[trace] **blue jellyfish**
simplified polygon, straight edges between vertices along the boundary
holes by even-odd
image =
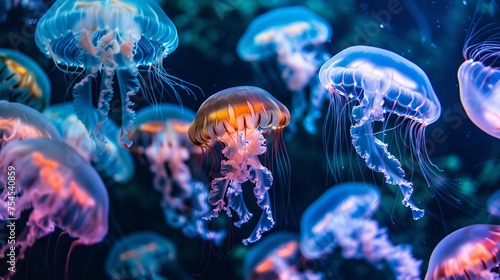
[[[225,231],[209,231],[202,217],[210,211],[208,203],[208,190],[205,184],[192,178],[191,170],[187,163],[191,155],[201,153],[201,149],[190,141],[188,135],[188,129],[195,116],[194,111],[172,104],[159,104],[161,105],[146,107],[138,112],[135,126],[128,135],[129,139],[135,143],[130,150],[141,159],[146,159],[154,176],[153,181],[154,187],[163,194],[162,206],[167,224],[175,228],[182,228],[183,233],[189,237],[199,236],[206,240],[212,240],[216,245],[220,245],[225,235]]]
[[[160,273],[165,270],[171,272],[175,268],[177,257],[177,247],[171,240],[153,232],[145,231],[143,232],[137,232],[126,236],[114,244],[106,259],[105,268],[106,272],[111,278],[116,280],[133,279],[153,279],[155,280],[168,279]]]
[[[8,102],[4,100],[0,100],[0,152],[7,143],[32,138],[47,138],[56,140],[60,140],[61,136],[55,127],[51,124],[49,120],[39,112],[23,104]]]
[[[51,89],[50,82],[46,74],[38,64],[30,58],[22,53],[14,50],[6,49],[0,49],[0,99],[24,104],[41,112],[50,103]]]
[[[273,146],[278,147],[273,153],[279,153],[284,151],[282,135],[284,127],[288,125],[290,118],[289,110],[265,90],[257,87],[241,86],[222,90],[209,97],[200,107],[188,131],[189,138],[194,144],[209,150],[212,143],[221,143],[224,147],[222,153],[225,158],[221,161],[220,175],[212,181],[208,201],[215,208],[204,217],[209,220],[218,216],[221,211],[225,210],[228,216],[232,217],[231,209],[236,212],[240,220],[234,223],[237,228],[249,221],[252,215],[247,208],[242,195],[242,184],[249,181],[255,185],[253,192],[262,211],[260,220],[249,237],[242,241],[246,245],[259,240],[264,232],[268,231],[275,225],[268,191],[273,183],[273,174],[259,161],[259,156],[264,154],[267,150],[265,135],[274,134]],[[284,165],[278,167],[285,171],[285,176],[289,176],[287,162],[283,161]],[[276,158],[277,162],[281,164],[282,158]]]
[[[6,220],[11,223],[21,218],[22,211],[31,209],[26,225],[20,234],[16,237],[14,246],[8,243],[2,246],[0,250],[0,258],[6,258],[14,249],[16,260],[24,259],[26,249],[32,246],[36,240],[49,234],[59,227],[73,237],[78,238],[72,246],[80,245],[90,245],[102,241],[108,230],[108,215],[109,207],[108,196],[105,186],[96,171],[70,147],[59,141],[43,138],[34,138],[7,143],[0,153],[0,184],[5,187],[0,194],[0,220]]]
[[[390,241],[385,228],[380,228],[377,222],[369,218],[377,209],[380,202],[380,194],[376,186],[359,183],[347,183],[335,186],[326,191],[322,196],[306,209],[301,219],[300,244],[301,253],[308,259],[317,259],[332,253],[335,248],[340,247],[344,258],[349,259],[360,259],[368,262],[378,269],[382,269],[384,262],[388,265],[397,279],[419,279],[421,261],[414,259],[411,253],[411,245],[393,245]]]
[[[130,147],[132,143],[126,137],[133,126],[135,114],[132,108],[133,98],[140,89],[138,67],[144,66],[155,73],[150,81],[142,81],[146,84],[164,81],[170,85],[174,83],[163,69],[162,62],[165,57],[174,51],[178,44],[177,32],[175,26],[154,0],[137,1],[129,0],[58,0],[38,22],[35,34],[35,40],[38,48],[64,70],[77,68],[84,72],[84,78],[73,87],[74,106],[77,116],[84,124],[92,137],[96,142],[98,154],[104,150],[105,141],[101,130],[110,108],[110,101],[113,96],[113,78],[116,72],[121,98],[121,142]],[[93,114],[92,99],[92,82],[101,72],[101,84],[99,98],[97,102],[98,118]]]
[[[64,142],[78,152],[86,161],[91,163],[103,177],[108,178],[117,183],[125,183],[131,180],[135,172],[135,164],[129,151],[123,148],[118,141],[119,129],[117,125],[110,119],[105,120],[101,130],[106,141],[106,145],[104,151],[95,157],[95,142],[91,140],[90,136],[84,125],[78,118],[71,103],[62,103],[60,104],[52,105],[46,108],[43,113],[55,126],[62,136]],[[95,115],[97,115],[97,110],[93,109]]]
[[[472,21],[463,50],[464,61],[458,70],[458,76],[461,102],[467,114],[473,123],[482,130],[492,136],[500,139],[500,68],[498,62],[500,50],[500,36],[498,32],[500,25],[498,21],[498,17],[493,17],[494,23],[479,28],[480,22],[477,18],[485,18],[478,13]],[[479,6],[483,1],[478,1]]]
[[[327,96],[326,91],[322,88],[317,76],[319,67],[331,56],[321,49],[321,45],[330,39],[332,31],[328,22],[312,11],[304,7],[295,6],[274,9],[254,19],[238,42],[237,51],[240,58],[246,61],[255,62],[272,58],[276,60],[281,72],[281,77],[292,94],[292,114],[289,128],[293,133],[296,129],[296,121],[303,118],[303,125],[307,132],[314,134],[317,130],[314,122],[320,117],[323,103]],[[310,89],[310,98],[309,109],[304,92],[308,85]],[[303,115],[307,108],[308,112],[304,118]]]
[[[315,273],[309,270],[301,270],[299,267],[301,263],[302,259],[299,249],[299,237],[297,234],[288,232],[277,232],[267,236],[260,242],[254,246],[246,253],[243,268],[243,274],[246,280],[255,279],[294,279],[298,280],[315,279],[323,279],[321,273]]]
[[[496,225],[480,224],[475,224],[460,229],[453,232],[440,241],[433,251],[429,261],[428,269],[425,278],[426,280],[449,279],[498,279],[498,270],[500,255],[500,226]]]
[[[424,210],[417,207],[411,199],[413,184],[405,179],[405,173],[400,162],[388,149],[388,144],[384,143],[384,134],[387,129],[387,120],[394,114],[397,118],[395,129],[403,128],[403,121],[409,121],[404,137],[404,141],[411,140],[407,144],[421,169],[427,182],[435,175],[425,148],[425,127],[439,119],[441,111],[441,105],[426,74],[416,65],[404,58],[390,51],[368,46],[353,46],[342,51],[330,59],[321,67],[319,75],[322,84],[331,94],[331,106],[340,111],[344,111],[343,99],[352,107],[351,130],[352,142],[356,151],[365,161],[368,167],[374,171],[383,173],[387,183],[399,186],[403,196],[403,205],[411,208],[414,220],[420,219],[424,214]],[[376,121],[383,122],[383,132],[374,132],[374,126]],[[378,139],[377,135],[381,135],[382,139]],[[339,120],[338,124],[344,123]]]

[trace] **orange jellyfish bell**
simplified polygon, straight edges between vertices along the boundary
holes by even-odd
[[[287,126],[290,121],[290,114],[288,109],[268,92],[260,88],[251,86],[240,86],[226,89],[219,92],[209,97],[201,106],[198,111],[195,119],[189,129],[189,136],[191,141],[197,145],[204,145],[212,141],[216,141],[227,133],[232,133],[249,129],[265,129],[269,128],[274,129],[281,129]]]
[[[195,144],[202,147],[208,147],[209,143],[216,141],[220,142],[226,147],[221,151],[225,158],[221,161],[220,176],[214,179],[211,184],[211,189],[208,200],[214,209],[203,218],[208,220],[217,217],[221,210],[225,210],[228,216],[232,216],[231,210],[235,211],[241,219],[234,225],[239,227],[252,217],[245,204],[242,193],[242,184],[248,181],[252,182],[255,186],[253,190],[258,205],[263,211],[260,219],[249,238],[242,240],[244,244],[258,241],[264,233],[273,227],[274,223],[268,191],[273,183],[272,173],[260,163],[258,156],[263,154],[267,151],[266,139],[262,132],[270,129],[274,130],[279,142],[282,130],[290,121],[290,115],[287,108],[265,90],[256,87],[246,86],[240,86],[226,89],[218,92],[208,98],[200,107],[188,131],[190,140]]]
[[[500,226],[496,225],[480,224],[475,224],[455,231],[444,238],[435,248],[431,256],[428,269],[425,280],[449,279],[498,279],[498,273],[493,271],[499,265],[500,249]]]

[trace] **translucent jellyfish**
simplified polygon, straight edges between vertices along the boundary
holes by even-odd
[[[168,226],[176,228],[182,228],[183,233],[190,237],[199,236],[206,240],[211,240],[219,246],[225,236],[225,231],[209,231],[202,217],[209,212],[210,208],[207,202],[208,196],[208,190],[204,183],[194,180],[189,167],[187,163],[192,153],[199,153],[200,148],[192,144],[188,136],[188,129],[196,114],[190,110],[173,104],[159,104],[161,105],[146,107],[138,112],[136,122],[128,137],[134,143],[129,149],[137,156],[148,161],[151,171],[154,175],[153,181],[155,189],[163,193],[162,206]]]
[[[101,130],[110,108],[109,103],[113,96],[113,78],[116,72],[121,98],[121,141],[128,146],[132,144],[126,137],[133,126],[135,114],[132,108],[133,98],[140,89],[138,67],[144,66],[154,73],[145,84],[164,81],[171,86],[173,82],[163,68],[161,61],[179,45],[176,28],[157,3],[153,0],[136,1],[128,0],[57,0],[38,22],[35,34],[35,40],[38,48],[64,70],[77,68],[84,72],[84,78],[74,86],[73,91],[75,111],[79,119],[84,123],[92,138],[96,141],[98,155],[104,148],[105,141]],[[93,114],[92,99],[92,82],[101,72],[101,84],[97,110],[98,118]],[[162,88],[155,87],[157,91],[163,92]]]
[[[363,158],[370,169],[383,174],[387,183],[399,186],[403,196],[403,205],[411,208],[414,220],[420,219],[424,215],[424,211],[416,206],[411,199],[413,184],[405,179],[405,173],[399,160],[388,150],[388,144],[384,143],[384,133],[392,129],[407,129],[400,132],[404,138],[398,146],[406,146],[410,148],[410,154],[414,156],[427,182],[435,175],[425,147],[425,128],[439,118],[441,111],[441,105],[426,74],[416,65],[404,58],[390,51],[368,46],[355,46],[346,49],[337,54],[324,64],[320,70],[319,76],[322,84],[331,94],[331,105],[340,112],[345,110],[341,100],[345,100],[352,107],[351,130],[352,142],[358,154]],[[397,117],[395,128],[388,128],[388,120],[393,115]],[[378,132],[374,131],[374,126],[377,121],[382,123],[383,130]],[[343,124],[341,120],[336,124]]]
[[[31,208],[26,225],[20,234],[16,236],[14,248],[17,261],[24,258],[26,249],[32,246],[36,240],[49,234],[59,227],[73,237],[78,238],[72,245],[90,245],[102,241],[108,231],[108,195],[104,185],[97,173],[79,154],[70,147],[59,141],[42,138],[36,138],[7,143],[0,153],[0,184],[6,186],[0,194],[0,219],[20,227],[19,220],[23,211]],[[6,258],[12,250],[12,244],[6,243],[0,250],[0,258]]]
[[[242,60],[254,62],[275,58],[281,73],[281,77],[292,94],[292,115],[289,127],[292,132],[296,130],[295,124],[297,120],[303,119],[303,125],[308,133],[316,133],[315,121],[320,117],[323,102],[327,94],[318,81],[318,69],[330,56],[320,46],[330,39],[332,31],[328,22],[317,14],[305,7],[294,6],[275,9],[256,18],[249,26],[239,41],[237,47],[237,53]],[[310,85],[310,98],[309,109],[305,94],[305,88]],[[303,115],[307,108],[308,111],[304,119]]]
[[[302,280],[323,279],[322,275],[300,267],[302,259],[299,249],[299,237],[296,233],[282,232],[277,232],[263,238],[263,240],[254,246],[246,253],[243,268],[243,274],[246,279],[272,279],[285,280],[289,279]]]
[[[476,28],[475,24],[480,24],[473,20],[463,50],[464,61],[458,70],[458,76],[461,102],[467,114],[473,123],[482,130],[492,136],[500,139],[500,68],[498,63],[500,47],[500,36],[498,32],[500,25],[496,16],[494,25],[487,25],[481,28]]]
[[[100,154],[96,156],[95,149],[95,142],[91,140],[90,136],[84,125],[78,118],[71,103],[62,103],[60,104],[52,105],[46,108],[43,113],[55,126],[62,136],[64,142],[78,152],[86,161],[91,163],[104,178],[108,178],[117,183],[125,183],[131,180],[135,172],[135,164],[129,151],[123,148],[118,141],[119,129],[117,125],[110,119],[105,120],[101,130],[106,141],[106,145],[104,151]],[[93,109],[95,115],[97,116],[97,111]]]
[[[368,262],[378,269],[382,269],[384,262],[388,265],[397,279],[419,279],[421,261],[414,259],[411,253],[411,245],[393,245],[389,239],[385,228],[380,228],[377,222],[369,218],[377,209],[380,202],[380,194],[376,186],[368,185],[361,183],[346,183],[331,188],[306,209],[301,219],[300,242],[301,253],[308,259],[317,259],[332,253],[335,248],[340,247],[344,258],[349,259],[360,259]]]
[[[38,64],[30,58],[22,53],[14,50],[6,49],[0,49],[0,99],[24,104],[41,112],[50,103],[51,89],[50,82],[46,74]]]
[[[219,142],[225,146],[222,153],[226,160],[221,160],[220,175],[212,181],[208,201],[215,208],[204,217],[209,220],[218,216],[220,211],[225,210],[228,216],[232,216],[231,209],[237,213],[240,220],[234,223],[237,228],[251,219],[252,215],[248,210],[242,196],[242,184],[248,181],[252,182],[255,186],[253,190],[258,205],[263,211],[260,219],[249,238],[243,240],[244,245],[258,241],[263,233],[271,229],[275,223],[272,212],[268,191],[273,183],[273,177],[271,172],[261,164],[258,156],[263,154],[267,151],[265,133],[274,132],[273,146],[282,144],[282,130],[289,123],[290,117],[288,109],[265,90],[256,87],[246,86],[240,86],[219,91],[208,98],[200,107],[193,122],[189,128],[189,138],[193,143],[206,149],[210,149],[210,143]],[[273,151],[278,152],[283,151],[284,147],[279,147],[283,150]],[[285,170],[288,166],[282,166]]]
[[[127,279],[151,279],[158,280],[167,278],[161,275],[162,270],[171,270],[176,262],[177,256],[177,248],[175,244],[167,238],[153,232],[144,231],[146,232],[137,232],[129,235],[123,238],[114,244],[106,259],[105,268],[108,275],[114,280]]]
[[[434,249],[430,258],[427,273],[425,277],[426,280],[443,279],[455,279],[459,280],[476,279],[498,279],[498,268],[500,256],[499,252],[500,232],[500,226],[496,225],[476,224],[454,231],[443,239]]]
[[[11,103],[4,100],[0,100],[0,151],[2,150],[4,145],[10,142],[31,138],[46,138],[60,140],[61,137],[57,130],[50,122],[50,121],[39,112],[25,105],[17,103]]]

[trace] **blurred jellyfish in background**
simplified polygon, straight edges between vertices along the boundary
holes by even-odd
[[[319,74],[322,85],[331,93],[331,105],[336,115],[331,118],[336,118],[343,115],[345,109],[352,107],[351,130],[352,143],[358,153],[365,161],[367,166],[374,171],[383,173],[386,183],[399,186],[403,196],[403,205],[410,208],[414,219],[419,219],[424,216],[424,211],[416,206],[411,198],[413,190],[413,183],[405,179],[405,173],[398,158],[391,154],[385,142],[392,141],[392,137],[385,139],[386,132],[395,129],[398,135],[394,138],[402,138],[400,143],[396,142],[398,147],[403,146],[410,147],[410,158],[414,157],[430,187],[433,177],[438,177],[426,151],[425,142],[425,128],[438,119],[441,113],[441,105],[426,74],[418,66],[404,58],[390,51],[368,46],[356,46],[345,49],[326,62],[322,67]],[[375,122],[382,122],[382,131],[374,131]],[[389,120],[392,115],[396,117],[394,127],[389,127]],[[334,131],[342,133],[341,127],[333,127]],[[337,126],[343,125],[343,121],[334,120]],[[335,137],[342,137],[332,133],[326,133]],[[352,100],[357,101],[357,105],[353,104]],[[335,146],[333,152],[339,148]]]
[[[366,261],[378,269],[383,269],[385,263],[390,268],[397,279],[419,279],[421,261],[414,258],[411,253],[411,245],[393,245],[389,239],[386,228],[380,228],[377,222],[369,218],[378,208],[380,201],[380,194],[376,186],[362,183],[347,183],[332,187],[306,209],[301,219],[300,242],[301,253],[308,259],[317,259],[333,253],[335,248],[340,247],[342,251],[342,256],[346,259],[358,259]]]
[[[194,144],[210,150],[210,145],[218,142],[224,146],[222,153],[225,159],[221,160],[220,175],[212,181],[208,201],[215,208],[203,218],[209,219],[218,217],[220,211],[225,210],[228,216],[232,217],[231,209],[236,212],[240,220],[234,223],[237,228],[249,221],[253,214],[248,211],[243,198],[242,184],[249,181],[255,185],[253,192],[262,211],[261,218],[250,236],[242,241],[245,245],[259,240],[264,232],[268,231],[275,225],[268,191],[273,183],[273,174],[259,161],[259,156],[267,152],[266,137],[269,133],[274,133],[272,154],[278,158],[274,159],[284,176],[290,177],[287,158],[279,158],[285,150],[282,137],[283,129],[288,125],[290,118],[288,109],[265,90],[257,87],[245,86],[240,86],[222,90],[209,97],[200,107],[193,122],[189,128],[189,138]]]
[[[243,266],[243,271],[244,279],[248,280],[257,279],[267,279],[288,280],[286,279],[303,280],[324,279],[320,273],[315,273],[302,267],[303,258],[300,253],[299,248],[299,237],[296,233],[282,232],[277,232],[264,237],[260,242],[256,244],[247,252]]]
[[[292,103],[290,127],[292,133],[296,131],[296,121],[303,119],[303,125],[308,133],[317,133],[315,122],[320,116],[323,102],[327,97],[327,92],[322,88],[317,76],[319,67],[331,56],[322,49],[322,45],[330,39],[332,31],[328,22],[312,11],[304,7],[291,7],[277,8],[254,19],[238,42],[237,53],[242,60],[254,63],[269,59],[275,59],[281,73],[281,78],[292,93]],[[310,87],[310,103],[306,101],[305,91],[308,86]]]
[[[101,131],[110,109],[109,103],[113,96],[113,79],[116,72],[121,98],[121,141],[127,146],[133,144],[125,137],[133,127],[135,114],[132,108],[134,95],[141,89],[140,81],[146,86],[152,84],[156,93],[161,94],[165,93],[162,82],[171,87],[178,82],[166,73],[162,65],[163,59],[178,47],[178,40],[176,28],[155,0],[135,1],[128,0],[118,1],[100,1],[58,0],[38,22],[35,35],[36,44],[41,51],[53,60],[56,65],[63,70],[78,69],[74,72],[84,72],[84,78],[74,86],[73,91],[75,112],[86,127],[96,144],[96,151],[98,155],[104,150],[105,140]],[[98,118],[93,114],[92,99],[92,82],[97,76],[101,72],[101,85],[98,103]],[[146,66],[150,80],[146,81],[138,74],[140,66]],[[143,87],[143,94],[148,94],[150,90]]]
[[[17,103],[11,103],[4,100],[0,100],[0,152],[7,143],[30,138],[44,138],[60,140],[61,136],[48,119],[39,112],[25,105]]]
[[[147,159],[151,171],[154,175],[153,183],[155,188],[163,194],[162,205],[164,215],[168,225],[175,228],[182,228],[183,233],[189,237],[199,236],[206,240],[212,240],[216,245],[220,245],[225,236],[225,231],[208,231],[206,222],[201,218],[211,210],[207,202],[208,196],[208,190],[204,183],[194,180],[189,167],[188,162],[192,153],[201,153],[200,148],[192,144],[188,136],[188,130],[190,123],[194,120],[195,113],[186,108],[171,104],[159,104],[161,105],[146,107],[138,112],[136,122],[128,137],[134,143],[129,149],[141,159]]]
[[[184,274],[180,269],[177,262],[177,246],[169,239],[153,232],[145,231],[143,232],[137,232],[126,236],[114,244],[106,259],[105,268],[108,275],[114,280],[137,279],[150,279],[154,280],[171,279],[186,279],[179,274]],[[168,278],[164,275],[168,272],[174,278]]]
[[[71,103],[63,103],[52,105],[46,108],[43,113],[55,126],[62,136],[64,142],[78,152],[86,161],[91,163],[104,178],[108,178],[117,183],[126,183],[131,180],[135,172],[135,164],[129,151],[125,150],[119,143],[119,127],[111,120],[107,118],[104,122],[101,130],[106,141],[106,145],[104,150],[100,155],[95,155],[95,142],[91,140],[90,136],[84,125],[78,118]],[[94,116],[98,112],[94,109]]]
[[[430,258],[427,272],[425,280],[448,279],[498,279],[499,273],[498,269],[500,256],[499,252],[500,232],[500,226],[496,225],[476,224],[455,231],[447,236],[435,247]]]
[[[91,245],[102,241],[108,230],[108,195],[105,187],[96,171],[75,151],[70,147],[59,141],[41,138],[23,140],[7,143],[0,153],[0,184],[6,186],[0,194],[0,220],[20,219],[22,211],[31,209],[25,227],[15,239],[15,253],[17,261],[23,259],[27,248],[31,247],[38,239],[52,233],[57,226],[73,237],[78,239],[71,245]],[[12,249],[12,244],[6,243],[0,250],[0,257],[4,258]],[[11,201],[15,202],[15,211],[11,208]],[[7,180],[14,177],[15,181]]]
[[[23,53],[14,50],[6,49],[0,49],[0,99],[9,101],[21,103],[37,110],[41,111],[50,103],[51,89],[50,82],[46,74],[40,66],[34,61]]]
[[[500,139],[500,66],[499,62],[500,54],[500,33],[499,35],[500,22],[497,15],[493,15],[490,17],[479,10],[471,22],[463,49],[463,55],[465,60],[458,70],[458,77],[460,88],[460,98],[463,106],[467,114],[473,123],[482,130],[492,136]],[[482,20],[490,19],[491,23],[481,26]],[[490,8],[498,10],[498,6]],[[484,1],[478,1],[479,6]]]

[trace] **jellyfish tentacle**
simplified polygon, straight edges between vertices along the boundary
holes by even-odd
[[[94,134],[95,128],[96,128],[97,118],[94,114],[94,109],[92,105],[92,87],[91,89],[92,82],[91,80],[96,78],[98,71],[97,67],[91,67],[86,70],[86,76],[78,83],[74,85],[73,92],[74,100],[73,105],[74,111],[78,118],[85,126],[91,135],[97,146],[97,143],[103,143],[104,139],[100,139],[97,137],[105,137],[101,134]],[[95,156],[94,152],[92,156]]]
[[[101,87],[100,92],[97,108],[98,115],[96,124],[94,128],[90,132],[91,137],[95,140],[96,144],[96,152],[98,159],[98,161],[102,161],[107,142],[104,135],[102,131],[102,127],[104,126],[104,122],[108,119],[108,112],[110,107],[109,103],[113,96],[113,87],[112,87],[115,68],[117,64],[111,61],[107,61],[103,66]]]
[[[127,137],[128,133],[133,129],[135,118],[135,112],[132,107],[136,104],[130,99],[139,91],[140,87],[139,81],[137,77],[139,73],[138,69],[133,65],[133,60],[134,59],[130,58],[129,67],[125,68],[120,68],[116,71],[119,82],[122,104],[122,128],[120,134],[120,139],[123,143],[129,147],[132,145],[132,141],[128,140]]]
[[[271,211],[269,194],[266,192],[262,197],[258,198],[258,205],[263,211],[258,223],[249,237],[243,240],[243,244],[248,245],[249,243],[253,243],[261,239],[263,233],[268,231],[273,228],[275,222],[272,216],[272,211]]]
[[[215,206],[213,210],[206,214],[202,219],[209,220],[218,217],[219,212],[224,209],[224,195],[230,182],[230,179],[222,177],[223,178],[219,177],[214,179],[211,184],[211,188],[208,199],[209,203],[213,206]]]
[[[237,212],[238,216],[240,220],[233,223],[237,227],[241,227],[241,225],[249,221],[253,214],[249,212],[244,201],[242,193],[241,184],[234,181],[232,181],[230,185],[231,186],[228,190],[226,196],[228,198],[228,202],[229,206],[227,210],[228,216],[231,217],[230,208]]]
[[[386,183],[399,186],[403,196],[402,204],[412,210],[413,219],[419,220],[424,214],[424,210],[417,207],[410,198],[413,191],[412,183],[404,179],[405,173],[398,159],[388,151],[388,145],[380,140],[374,135],[372,123],[375,121],[379,121],[383,120],[372,115],[368,116],[363,112],[366,108],[363,103],[367,99],[363,99],[360,105],[354,106],[353,111],[353,119],[359,122],[352,124],[350,130],[354,147],[356,151],[365,161],[368,167],[373,170],[384,174]]]

